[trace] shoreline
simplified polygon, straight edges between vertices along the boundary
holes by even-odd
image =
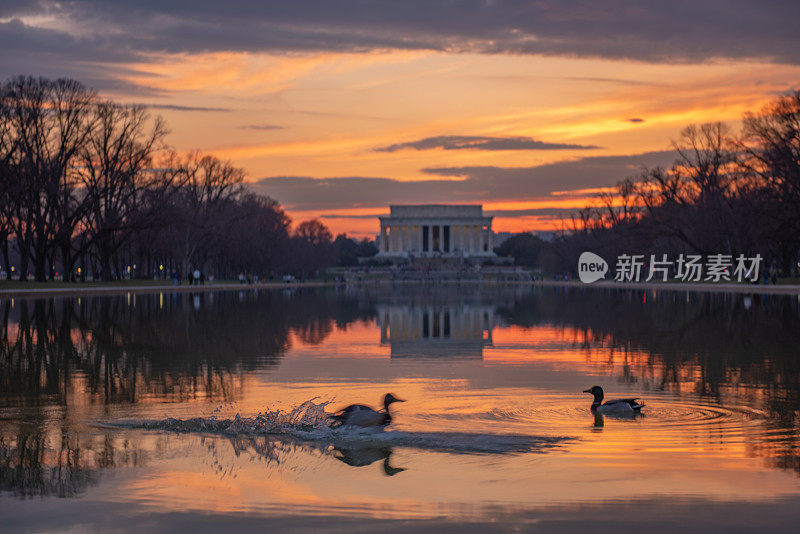
[[[564,281],[544,280],[532,282],[543,287],[595,288],[612,289],[624,289],[670,291],[687,291],[709,293],[768,294],[791,295],[796,294],[800,296],[800,285],[772,285],[725,283],[667,283],[625,282],[621,283],[609,281],[603,281],[587,284],[574,280]]]
[[[755,294],[800,295],[800,285],[769,285],[694,283],[657,283],[635,282],[620,283],[609,281],[601,281],[590,284],[585,284],[576,280],[560,281],[553,280],[519,281],[476,280],[439,280],[427,281],[407,280],[397,281],[376,279],[358,282],[269,282],[254,284],[225,283],[200,285],[134,285],[126,286],[122,285],[75,287],[40,287],[5,289],[0,288],[0,299],[69,296],[96,296],[135,293],[182,293],[201,292],[319,287],[330,287],[344,285],[368,286],[391,284],[425,284],[504,285],[582,289],[615,289],[720,293]]]
[[[269,283],[249,284],[228,283],[197,285],[154,285],[150,286],[140,285],[122,286],[122,285],[52,288],[42,287],[30,288],[0,289],[0,299],[9,298],[26,298],[68,296],[96,296],[135,293],[153,294],[158,293],[180,293],[226,291],[256,289],[268,289],[310,287],[321,287],[335,285],[331,282],[267,282]]]

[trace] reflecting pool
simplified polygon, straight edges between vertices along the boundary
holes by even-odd
[[[355,287],[0,300],[0,531],[173,531],[177,530],[274,531],[530,531],[619,532],[638,527],[654,531],[795,531],[800,514],[800,301],[797,296],[711,294],[664,291],[412,284]],[[383,433],[327,428],[326,414],[353,402],[379,407],[387,391],[407,401],[391,405],[392,423]],[[594,416],[584,388],[602,385],[608,397],[637,397],[647,404],[640,416]]]

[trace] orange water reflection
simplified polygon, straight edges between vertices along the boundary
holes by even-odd
[[[663,296],[647,301],[632,293],[574,293],[471,289],[462,293],[442,290],[404,293],[358,292],[234,292],[201,301],[179,297],[162,307],[140,296],[136,309],[110,299],[39,301],[6,310],[0,378],[4,386],[0,418],[0,496],[50,495],[164,510],[193,510],[218,513],[344,515],[382,518],[485,517],[493,506],[511,510],[630,500],[697,497],[707,501],[753,503],[800,495],[797,394],[797,301],[775,299],[746,310],[735,297]],[[487,454],[409,446],[339,448],[332,444],[277,437],[183,434],[99,427],[94,422],[139,418],[251,415],[269,408],[286,409],[314,397],[331,402],[329,410],[352,401],[375,405],[387,390],[409,400],[397,406],[392,431],[417,434],[475,433],[571,437],[556,447],[525,453]],[[596,420],[588,410],[590,399],[579,391],[597,382],[611,395],[638,395],[648,403],[645,417]],[[437,336],[430,322],[426,338],[419,309],[441,318]],[[473,353],[472,334],[479,331],[480,354]],[[601,303],[614,313],[591,313]]]

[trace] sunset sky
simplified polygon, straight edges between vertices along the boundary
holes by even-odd
[[[253,189],[278,199],[296,222],[318,216],[335,231],[363,237],[378,232],[377,214],[387,213],[389,203],[480,203],[495,218],[495,231],[546,229],[571,210],[588,203],[590,195],[646,166],[665,165],[671,161],[670,143],[687,124],[715,120],[728,121],[735,129],[742,114],[789,90],[800,88],[800,2],[723,0],[660,2],[407,0],[403,1],[155,1],[145,0],[64,2],[3,0],[0,4],[0,75],[5,78],[18,74],[73,77],[122,102],[149,104],[170,125],[169,143],[179,150],[201,149],[245,167]]]

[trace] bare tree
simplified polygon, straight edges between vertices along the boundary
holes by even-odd
[[[759,113],[745,113],[743,137],[739,145],[744,155],[742,166],[756,179],[750,190],[751,196],[763,199],[768,207],[762,211],[763,221],[771,221],[770,234],[764,237],[772,242],[785,273],[794,267],[800,248],[800,90],[778,98],[763,108]]]
[[[73,254],[81,254],[91,251],[101,264],[102,276],[106,279],[121,275],[114,261],[122,247],[128,244],[134,232],[159,223],[159,205],[144,201],[144,197],[166,201],[180,187],[183,174],[174,164],[174,157],[168,155],[163,162],[157,162],[156,157],[168,132],[160,117],[152,118],[143,106],[133,105],[124,106],[110,102],[99,102],[93,108],[94,126],[81,149],[77,174],[84,191],[85,206],[82,230],[85,238],[79,241],[65,238],[62,242],[65,272],[72,272]],[[164,167],[156,167],[157,163],[165,163]]]
[[[228,228],[235,222],[231,211],[227,209],[232,201],[236,200],[243,192],[244,170],[235,167],[229,162],[195,152],[186,157],[180,166],[185,177],[184,183],[176,200],[176,205],[179,218],[173,228],[177,235],[177,245],[180,251],[182,268],[184,272],[193,266],[201,266],[218,248],[226,237]]]
[[[10,122],[8,118],[9,111],[8,98],[5,87],[0,87],[0,247],[3,257],[3,264],[8,280],[12,275],[10,261],[10,243],[13,236],[11,221],[13,204],[11,195],[15,178],[12,160],[16,153],[16,147],[15,140],[12,135]]]
[[[316,274],[321,270],[332,265],[335,260],[335,251],[333,247],[333,236],[326,226],[316,218],[299,224],[296,229],[292,241],[292,254],[296,266],[295,271],[310,275]]]
[[[77,153],[83,145],[90,130],[89,119],[90,107],[95,98],[95,93],[74,80],[62,79],[51,81],[46,79],[20,76],[5,83],[4,116],[16,153],[13,157],[14,175],[10,189],[12,199],[11,226],[15,234],[22,259],[21,279],[26,278],[28,257],[32,261],[36,279],[42,281],[53,275],[55,244],[58,237],[71,234],[80,217],[80,200],[72,170]]]

